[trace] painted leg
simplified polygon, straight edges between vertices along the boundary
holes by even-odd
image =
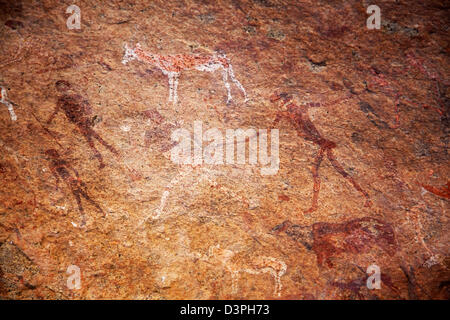
[[[88,134],[84,134],[87,141],[90,147],[94,153],[98,160],[100,165],[99,166],[100,169],[105,167],[105,164],[103,163],[103,159],[101,155],[97,149],[96,149],[93,141],[92,138],[91,134],[87,133]]]
[[[228,75],[227,70],[223,69],[222,73],[223,79],[224,84],[227,90],[227,104],[229,104],[231,102],[232,98],[230,85],[228,79]]]
[[[79,192],[79,190],[72,190],[72,193],[76,199],[79,211],[81,215],[82,219],[81,225],[79,226],[84,226],[86,221],[85,220],[84,210],[83,209]]]
[[[321,182],[320,180],[319,171],[320,165],[322,161],[324,153],[324,149],[320,148],[318,155],[316,156],[314,165],[312,168],[312,172],[314,183],[313,190],[313,194],[311,208],[310,208],[303,213],[308,214],[317,210],[318,206],[318,199],[320,190],[320,186]]]
[[[90,197],[85,191],[79,190],[78,193],[82,196],[89,202],[100,212],[104,215],[103,216],[104,218],[105,214],[99,205],[93,200]]]
[[[281,275],[277,273],[276,273],[273,275],[275,279],[275,293],[277,296],[281,296],[281,291],[282,287],[281,282]]]
[[[171,74],[168,75],[169,83],[169,102],[173,101],[173,75]]]
[[[178,86],[178,82],[179,74],[174,74],[173,79],[173,88],[172,92],[173,100],[173,104],[176,104],[178,99],[177,90]]]
[[[239,271],[230,271],[232,280],[232,294],[237,294],[237,288],[239,277]]]
[[[328,149],[327,152],[327,156],[335,170],[351,183],[355,189],[363,195],[366,199],[364,206],[369,208],[372,204],[370,200],[369,196],[351,176],[344,170],[335,157],[333,153],[332,149]]]
[[[104,146],[113,153],[113,154],[118,155],[118,151],[113,147],[106,142],[93,130],[89,130],[89,135],[93,136],[96,139]]]
[[[231,79],[235,84],[242,92],[245,98],[245,101],[248,101],[248,98],[245,90],[241,83],[236,79],[232,68],[231,63],[228,68],[228,72]]]
[[[186,167],[181,169],[181,172],[180,172],[170,181],[168,185],[166,185],[165,189],[162,194],[159,207],[153,212],[151,212],[144,217],[138,225],[138,227],[139,227],[147,221],[150,217],[153,219],[158,219],[164,214],[167,203],[167,201],[173,188],[179,184],[182,179],[194,170],[190,167]]]
[[[10,114],[10,117],[12,121],[16,121],[17,119],[17,117],[14,111],[12,104],[8,102],[6,102],[7,107]]]
[[[17,117],[15,113],[12,105],[7,99],[7,93],[5,88],[1,86],[0,87],[0,102],[4,104],[8,109],[10,116],[10,117],[12,121],[16,121],[17,119]]]

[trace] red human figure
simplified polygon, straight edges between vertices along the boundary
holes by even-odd
[[[325,155],[335,170],[352,184],[354,188],[364,196],[366,200],[364,206],[367,207],[371,206],[371,202],[368,193],[362,189],[360,185],[345,171],[334,155],[333,150],[336,146],[336,142],[323,138],[311,120],[308,114],[309,107],[321,107],[322,103],[309,103],[302,105],[297,105],[292,102],[292,98],[287,94],[278,94],[276,93],[271,96],[271,102],[279,102],[282,111],[278,112],[274,124],[279,122],[280,118],[286,118],[294,125],[299,136],[319,146],[318,154],[316,155],[312,169],[312,174],[314,182],[312,203],[310,208],[304,212],[307,214],[316,211],[318,207],[318,200],[321,182],[319,174],[319,169]],[[349,98],[343,98],[328,104],[332,104]]]
[[[95,146],[93,139],[96,139],[113,154],[118,155],[118,152],[110,145],[106,142],[94,131],[91,117],[92,111],[89,102],[77,93],[71,93],[71,87],[70,83],[64,80],[58,80],[55,85],[57,90],[62,94],[58,99],[56,107],[46,124],[50,123],[59,111],[63,110],[68,120],[77,126],[80,132],[86,139],[91,149],[92,149],[100,164],[100,168],[105,167],[102,156]]]
[[[100,212],[105,216],[104,212],[98,204],[93,200],[92,200],[87,192],[87,187],[85,183],[80,180],[78,172],[73,168],[70,165],[67,161],[62,159],[57,151],[53,149],[45,150],[46,159],[50,162],[50,169],[58,183],[62,179],[70,189],[77,202],[80,214],[82,215],[82,221],[81,226],[85,226],[85,219],[84,210],[81,201],[81,196],[87,200],[90,203]]]

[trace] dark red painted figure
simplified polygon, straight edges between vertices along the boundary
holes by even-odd
[[[362,267],[358,267],[365,275],[361,278],[356,279],[346,282],[342,282],[334,281],[330,282],[331,285],[338,288],[342,290],[346,290],[352,292],[352,294],[362,300],[367,298],[364,296],[363,291],[364,288],[367,288],[367,281],[369,276]],[[384,273],[380,273],[380,279],[383,285],[387,287],[392,290],[395,294],[399,295],[399,290],[393,283],[389,275]],[[377,297],[373,295],[369,295],[368,297],[370,300]]]
[[[72,90],[70,83],[64,80],[60,80],[56,82],[56,89],[62,94],[58,99],[56,107],[53,113],[46,123],[50,123],[59,111],[63,110],[68,120],[77,125],[80,132],[86,139],[91,149],[92,149],[100,164],[100,168],[102,168],[106,165],[103,162],[103,157],[95,147],[93,139],[96,139],[104,146],[114,154],[118,156],[118,152],[110,145],[106,142],[94,131],[91,117],[92,111],[91,107],[88,101],[78,94],[69,92]]]
[[[323,105],[319,103],[310,103],[302,105],[297,105],[292,102],[292,98],[287,94],[278,94],[276,93],[271,96],[271,101],[275,102],[279,101],[281,111],[279,111],[275,120],[274,125],[282,118],[287,118],[294,125],[299,136],[318,145],[320,149],[315,159],[312,169],[312,173],[314,181],[312,205],[305,213],[310,213],[318,209],[318,200],[321,182],[319,174],[319,169],[324,156],[326,155],[335,170],[352,184],[354,188],[362,194],[366,199],[364,206],[369,207],[371,203],[368,193],[362,189],[358,183],[346,172],[337,160],[332,151],[336,146],[335,142],[323,138],[311,120],[307,112],[310,107],[319,107]],[[349,98],[346,98],[328,103],[332,104]]]
[[[87,200],[90,203],[100,212],[105,216],[104,212],[101,208],[95,201],[91,199],[87,192],[87,188],[84,182],[80,180],[78,172],[73,168],[70,165],[67,161],[62,159],[57,151],[53,149],[45,150],[46,159],[50,162],[50,169],[58,183],[62,179],[70,189],[76,200],[78,205],[79,210],[82,216],[82,221],[81,226],[85,225],[85,221],[84,210],[82,206],[81,200],[81,196]]]
[[[358,254],[368,252],[372,247],[377,246],[386,252],[388,255],[393,256],[397,250],[394,229],[387,223],[378,219],[369,217],[364,217],[339,223],[333,223],[319,222],[309,226],[302,226],[286,221],[272,229],[276,232],[283,232],[296,241],[301,242],[308,250],[313,250],[317,257],[318,264],[322,266],[325,262],[329,268],[333,267],[332,257],[345,253]]]

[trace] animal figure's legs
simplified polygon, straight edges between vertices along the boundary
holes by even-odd
[[[12,105],[7,99],[7,93],[5,88],[4,87],[0,87],[1,88],[1,92],[0,96],[1,98],[0,102],[4,104],[8,109],[10,116],[10,117],[12,121],[16,121],[17,119],[17,117],[15,113]]]
[[[314,182],[313,193],[311,208],[305,211],[305,215],[306,214],[316,211],[318,207],[318,198],[320,190],[320,186],[321,182],[320,180],[319,171],[320,165],[323,159],[325,149],[324,148],[320,148],[318,155],[316,156],[314,165],[312,168],[312,173]]]
[[[248,98],[245,90],[241,83],[237,80],[234,74],[231,64],[229,64],[228,67],[228,73],[231,79],[236,86],[242,91],[245,98],[245,101],[248,101]]]
[[[172,92],[173,100],[173,104],[176,104],[178,99],[177,90],[178,86],[178,82],[179,74],[177,73],[175,73],[173,77],[173,88]]]
[[[227,104],[229,104],[231,102],[232,98],[230,85],[228,79],[228,73],[226,69],[223,69],[222,73],[223,79],[224,84],[227,90]]]
[[[327,156],[335,170],[351,183],[355,189],[361,193],[366,199],[364,206],[366,207],[370,207],[371,206],[371,202],[369,196],[351,176],[344,170],[335,157],[332,149],[328,149],[327,152]]]
[[[235,271],[236,270],[229,270],[231,275],[232,281],[232,294],[237,294],[237,288],[239,277],[239,270]]]
[[[6,102],[3,103],[7,106],[7,107],[10,114],[10,117],[12,121],[16,121],[17,119],[17,117],[14,111],[12,104],[6,101]]]
[[[281,296],[281,288],[282,290],[281,278],[285,272],[284,271],[280,271],[276,272],[277,271],[273,271],[271,272],[275,279],[276,284],[275,285],[275,292],[277,296]]]
[[[173,102],[174,105],[177,102],[178,98],[177,91],[178,83],[179,73],[175,72],[169,72],[167,73],[169,80],[169,102]]]
[[[173,86],[174,78],[172,73],[170,73],[168,74],[169,86],[169,102],[172,102],[173,100]]]
[[[160,218],[163,213],[164,213],[167,201],[173,188],[174,187],[179,184],[182,179],[194,170],[190,167],[184,167],[179,173],[179,174],[174,177],[165,188],[165,189],[162,194],[159,207],[153,212],[151,212],[144,217],[141,221],[138,226],[140,226],[144,223],[151,217],[153,218],[151,219],[156,219]]]

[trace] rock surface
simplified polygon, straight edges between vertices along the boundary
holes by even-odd
[[[381,9],[381,30],[366,29],[368,1],[288,1],[266,0],[200,1],[76,1],[81,11],[81,29],[67,29],[69,1],[0,1],[0,85],[4,87],[0,115],[0,297],[7,299],[347,299],[449,299],[449,84],[448,1],[375,1]],[[202,122],[203,132],[215,127],[225,136],[226,129],[279,129],[279,171],[263,176],[260,163],[181,165],[171,160],[172,132],[182,128],[193,134],[195,121]],[[379,266],[381,290],[367,288],[368,266]],[[223,79],[222,66],[230,83],[230,102]],[[79,267],[79,288],[74,288],[76,272],[70,266]],[[124,63],[125,43],[133,53]]]

